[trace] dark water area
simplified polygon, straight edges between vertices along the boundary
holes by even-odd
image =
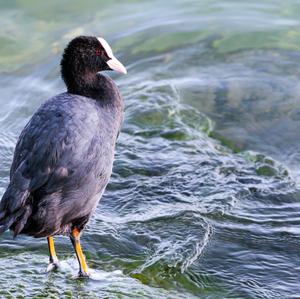
[[[0,298],[300,298],[300,203],[299,133],[300,129],[300,1],[207,1],[96,1],[32,1],[0,1],[0,81],[1,87],[0,106],[0,191],[2,195],[8,183],[9,170],[14,148],[20,131],[40,104],[65,88],[59,76],[60,55],[66,43],[73,37],[81,34],[103,36],[110,42],[116,56],[127,66],[128,76],[110,75],[116,80],[125,102],[125,120],[117,148],[112,179],[95,213],[82,237],[83,247],[93,276],[89,281],[76,279],[77,262],[68,238],[56,237],[56,245],[62,268],[57,272],[45,275],[48,259],[46,240],[21,236],[14,240],[8,231],[0,237]]]

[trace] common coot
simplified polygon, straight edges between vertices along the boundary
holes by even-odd
[[[79,276],[88,276],[88,268],[80,244],[80,234],[88,221],[103,193],[111,175],[114,156],[115,145],[121,126],[123,116],[123,102],[116,85],[112,79],[98,72],[109,70],[114,70],[126,75],[126,69],[114,56],[110,46],[104,39],[91,36],[80,36],[73,39],[65,48],[61,61],[61,75],[67,87],[67,92],[62,93],[48,100],[37,110],[23,130],[18,140],[15,150],[10,172],[10,182],[2,198],[0,205],[0,234],[10,228],[14,235],[25,234],[36,237],[47,237],[50,256],[50,263],[47,269],[50,270],[58,266],[58,260],[55,252],[53,236],[61,234],[70,236],[79,264]]]

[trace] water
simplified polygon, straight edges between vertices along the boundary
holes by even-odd
[[[56,238],[56,246],[62,265],[60,271],[48,275],[44,273],[48,260],[46,240],[21,236],[14,240],[8,232],[0,237],[0,298],[300,298],[300,263],[299,244],[300,238],[299,169],[300,89],[300,2],[295,0],[227,1],[216,0],[188,1],[101,1],[97,0],[75,1],[15,1],[0,1],[0,80],[1,88],[0,105],[0,192],[3,193],[8,183],[9,168],[18,134],[39,105],[48,98],[64,90],[58,67],[61,53],[66,43],[73,37],[80,34],[102,35],[111,43],[116,55],[128,68],[128,76],[112,75],[119,86],[126,105],[125,121],[119,141],[112,179],[94,216],[82,237],[82,241],[89,265],[92,269],[92,280],[76,280],[77,263],[69,241],[66,237]]]

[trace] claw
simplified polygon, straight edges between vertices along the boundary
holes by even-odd
[[[58,269],[59,269],[60,265],[58,260],[52,262],[50,262],[47,267],[46,272],[47,273],[52,272],[50,271],[54,271]]]
[[[78,276],[78,278],[84,278],[82,279],[90,278],[90,277],[89,273],[81,271],[79,271]]]

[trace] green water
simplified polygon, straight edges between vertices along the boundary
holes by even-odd
[[[48,261],[46,240],[21,236],[14,240],[8,231],[0,237],[0,298],[300,298],[300,206],[299,202],[300,158],[299,150],[300,114],[300,2],[295,0],[228,1],[224,0],[172,1],[61,1],[1,0],[0,5],[0,162],[0,192],[3,193],[8,183],[9,169],[18,135],[35,110],[48,98],[64,90],[64,86],[59,76],[59,60],[63,48],[72,37],[82,34],[104,36],[111,44],[116,56],[127,66],[128,76],[111,74],[118,84],[126,105],[124,126],[118,142],[112,179],[81,240],[93,275],[89,281],[76,279],[77,264],[69,239],[61,237],[55,239],[62,268],[57,272],[45,274]]]

